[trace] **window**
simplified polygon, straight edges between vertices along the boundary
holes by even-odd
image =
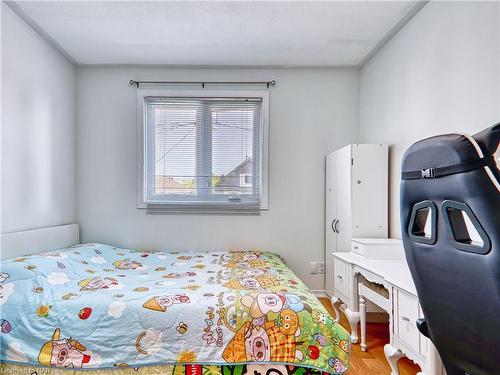
[[[211,92],[201,91],[192,96],[186,96],[186,92],[166,94],[165,91],[155,92],[139,90],[139,107],[142,111],[142,157],[139,207],[165,209],[204,209],[208,207],[237,210],[257,210],[267,207],[267,92],[232,92],[229,96],[227,91],[219,91]]]

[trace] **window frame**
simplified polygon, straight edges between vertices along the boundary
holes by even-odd
[[[169,212],[232,213],[256,212],[268,209],[268,165],[269,113],[269,90],[219,89],[160,89],[138,88],[137,93],[137,164],[137,208],[160,212]],[[147,126],[145,106],[145,99],[148,97],[185,98],[211,99],[215,98],[228,99],[248,98],[261,100],[259,138],[260,145],[259,150],[260,177],[259,196],[260,203],[257,207],[254,203],[244,200],[240,201],[224,200],[205,201],[195,200],[179,200],[150,202],[147,198],[146,184],[147,158]]]

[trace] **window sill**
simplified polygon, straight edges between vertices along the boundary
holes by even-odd
[[[242,203],[224,203],[220,202],[206,203],[197,203],[171,203],[145,204],[138,207],[140,209],[144,209],[147,214],[221,214],[260,215],[260,211],[267,210],[267,207],[259,207],[254,204]]]

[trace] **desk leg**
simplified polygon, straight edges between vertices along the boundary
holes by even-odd
[[[334,310],[335,314],[335,321],[340,322],[340,316],[339,307],[342,303],[340,299],[334,296],[330,298],[332,299],[331,300],[332,306]]]
[[[358,337],[357,328],[360,317],[359,312],[354,312],[349,309],[346,304],[342,302],[339,298],[333,296],[331,299],[332,306],[335,312],[335,321],[340,322],[340,312],[339,310],[342,305],[342,310],[348,321],[351,328],[351,342],[355,345],[358,341]]]
[[[384,353],[387,360],[391,369],[391,375],[399,375],[399,371],[397,363],[397,361],[401,358],[405,357],[405,356],[400,350],[395,348],[391,345],[387,343],[384,347]]]
[[[360,313],[358,312],[351,311],[348,307],[344,305],[345,307],[343,311],[346,316],[351,328],[351,342],[355,345],[358,341],[358,332],[357,334],[358,325],[360,318]]]
[[[359,307],[361,335],[361,342],[360,346],[362,351],[366,351],[367,346],[366,345],[366,301],[364,296],[360,295],[359,298]]]

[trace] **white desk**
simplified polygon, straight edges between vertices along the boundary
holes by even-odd
[[[360,319],[359,306],[363,308],[365,302],[363,297],[359,301],[358,290],[358,275],[362,275],[369,281],[383,285],[389,292],[389,301],[380,305],[389,313],[390,341],[384,348],[384,352],[391,368],[393,375],[398,375],[397,361],[405,355],[419,365],[422,370],[421,375],[441,375],[445,374],[439,355],[431,342],[418,331],[415,321],[422,316],[422,313],[413,281],[405,259],[368,259],[353,252],[338,252],[332,254],[335,259],[334,277],[336,282],[335,287],[335,295],[332,300],[337,318],[339,313],[338,308],[344,303],[343,309],[351,325],[352,330],[351,335],[353,344],[357,342],[357,325]]]

